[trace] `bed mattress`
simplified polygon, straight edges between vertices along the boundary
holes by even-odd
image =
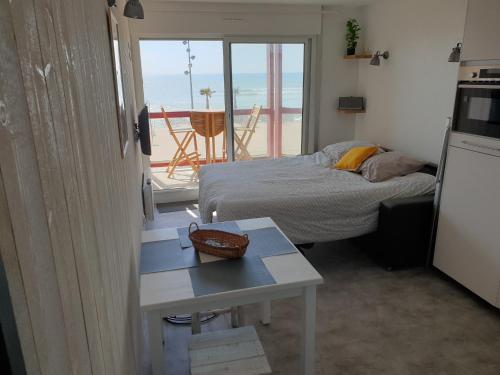
[[[295,244],[329,241],[355,237],[375,231],[377,227],[379,203],[387,199],[409,197],[433,193],[435,185],[435,177],[427,174],[415,173],[402,177],[397,177],[384,182],[371,183],[358,174],[329,168],[331,160],[323,151],[310,155],[283,158],[274,160],[261,160],[222,164],[215,164],[202,167],[200,174],[199,207],[203,223],[211,222],[215,210],[218,221],[223,221],[262,217],[271,217],[290,239]]]

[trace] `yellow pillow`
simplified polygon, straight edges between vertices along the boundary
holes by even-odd
[[[364,147],[355,147],[351,149],[335,164],[335,168],[337,169],[349,171],[357,171],[358,169],[364,161],[373,155],[378,151],[378,146],[366,146]]]

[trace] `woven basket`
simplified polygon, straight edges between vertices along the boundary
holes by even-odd
[[[199,229],[198,224],[194,222],[189,225],[189,238],[193,244],[194,248],[198,251],[220,257],[233,259],[242,257],[245,253],[249,243],[248,234],[240,235],[218,230],[209,230]],[[196,230],[192,231],[193,226],[196,226]]]

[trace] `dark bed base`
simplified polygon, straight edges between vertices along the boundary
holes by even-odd
[[[381,202],[379,210],[378,227],[374,233],[353,239],[359,246],[385,268],[389,270],[397,268],[404,268],[425,265],[428,252],[431,232],[434,195],[391,199]],[[436,165],[428,164],[419,172],[430,174],[435,176],[437,171]],[[297,245],[300,251],[310,248],[311,244]]]
[[[365,251],[386,269],[404,268],[425,265],[428,252],[432,222],[433,202],[433,195],[409,198],[388,200],[381,203],[379,214],[379,224],[376,232],[355,240],[361,247]]]
[[[379,213],[378,228],[376,232],[370,235],[357,239],[363,249],[388,270],[425,265],[428,252],[431,233],[434,195],[391,199],[384,201],[380,204]],[[435,176],[437,172],[437,166],[433,164],[428,164],[419,172],[430,174]]]

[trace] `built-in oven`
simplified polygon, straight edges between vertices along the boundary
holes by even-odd
[[[459,76],[459,80],[452,127],[453,131],[463,133],[500,139],[500,65],[492,66],[465,66],[460,68]]]

